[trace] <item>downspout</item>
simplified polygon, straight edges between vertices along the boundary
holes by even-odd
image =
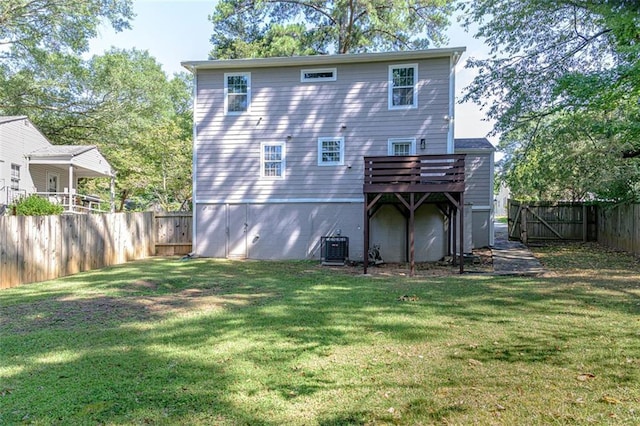
[[[68,208],[69,212],[73,212],[73,198],[75,191],[73,187],[73,170],[74,166],[71,162],[69,165],[69,182],[68,186],[69,190],[68,199]]]
[[[455,67],[461,55],[459,52],[454,52],[450,57],[450,65],[449,88],[449,109],[448,114],[445,118],[448,122],[447,150],[447,154],[453,154],[455,149],[454,144],[454,128],[455,106]]]

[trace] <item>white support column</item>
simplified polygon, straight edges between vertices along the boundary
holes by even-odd
[[[75,189],[73,183],[73,164],[69,164],[69,178],[68,187],[69,191],[68,198],[68,209],[70,212],[73,211],[73,197],[75,193]]]
[[[110,187],[110,213],[114,213],[115,211],[115,175],[113,172],[111,176]]]

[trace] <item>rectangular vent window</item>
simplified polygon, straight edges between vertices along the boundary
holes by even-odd
[[[301,70],[301,82],[312,82],[333,81],[337,80],[337,68],[331,68],[329,69],[305,69]]]

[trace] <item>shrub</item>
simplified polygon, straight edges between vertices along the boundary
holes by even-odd
[[[32,216],[53,215],[60,215],[64,210],[63,206],[53,203],[46,199],[34,194],[23,198],[22,198],[13,205],[13,209],[16,215]]]

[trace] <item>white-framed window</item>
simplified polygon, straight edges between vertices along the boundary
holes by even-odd
[[[344,165],[344,137],[323,137],[318,139],[318,165],[322,166]]]
[[[47,172],[47,192],[51,193],[55,193],[59,192],[59,174],[50,172]]]
[[[337,68],[322,68],[320,69],[301,69],[301,82],[314,82],[337,81]]]
[[[413,138],[393,138],[388,140],[388,155],[393,156],[397,156],[416,155],[416,140]]]
[[[418,104],[417,88],[418,76],[418,64],[405,64],[403,65],[393,65],[389,66],[388,90],[388,109],[404,109],[417,108]]]
[[[225,101],[224,99],[225,114],[232,115],[237,115],[249,111],[251,100],[251,73],[224,73],[224,91]]]
[[[261,145],[261,177],[276,179],[282,179],[285,175],[285,150],[286,146],[284,142],[263,142]]]
[[[11,163],[11,190],[19,190],[20,188],[20,165]]]

